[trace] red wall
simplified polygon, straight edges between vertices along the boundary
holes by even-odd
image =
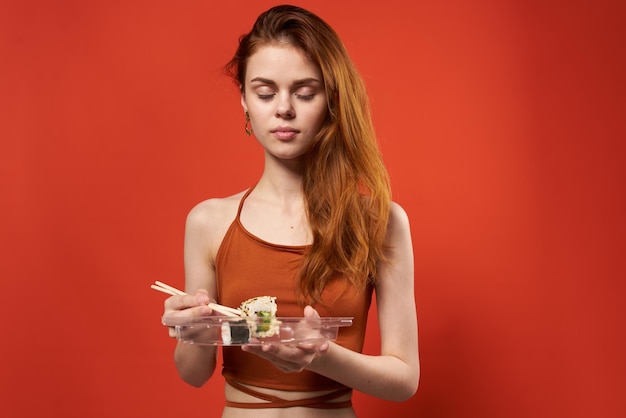
[[[385,159],[392,175],[394,196],[410,213],[414,234],[422,374],[418,395],[400,405],[356,394],[355,405],[361,417],[400,416],[445,417],[620,417],[625,415],[624,306],[624,139],[624,7],[620,1],[387,1],[382,4],[351,1],[307,0],[298,3],[323,15],[338,30],[366,80]],[[233,51],[236,39],[271,1],[48,1],[11,1],[0,3],[0,209],[2,353],[0,363],[0,416],[120,417],[217,416],[223,396],[219,375],[201,390],[190,388],[177,378],[171,358],[174,344],[159,323],[164,296],[148,289],[155,279],[183,286],[182,247],[184,217],[193,204],[205,198],[233,193],[250,185],[261,173],[259,145],[243,134],[243,119],[236,90],[218,71]],[[373,321],[366,350],[376,352],[376,327]]]

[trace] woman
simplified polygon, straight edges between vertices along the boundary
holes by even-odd
[[[173,296],[165,301],[165,315],[185,317],[211,314],[210,300],[233,307],[250,297],[265,295],[278,296],[279,316],[352,316],[353,326],[341,329],[337,340],[297,346],[277,345],[223,347],[226,404],[223,417],[355,417],[351,402],[352,388],[388,400],[404,401],[416,393],[419,377],[416,313],[413,292],[413,254],[408,220],[404,210],[391,201],[388,177],[378,151],[364,86],[336,33],[322,20],[308,11],[292,6],[277,6],[259,16],[251,32],[241,38],[237,52],[227,68],[241,89],[241,102],[246,120],[245,133],[254,135],[264,149],[265,161],[263,174],[254,187],[230,197],[206,200],[192,209],[187,218],[185,237],[186,296]],[[182,379],[195,386],[202,386],[212,375],[216,366],[216,347],[178,343],[175,352],[175,363]],[[372,292],[376,294],[381,337],[381,355],[375,356],[361,354]]]

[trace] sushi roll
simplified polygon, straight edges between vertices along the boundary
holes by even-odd
[[[257,338],[266,338],[274,336],[277,332],[279,323],[276,318],[277,308],[276,297],[265,296],[262,296],[249,299],[241,303],[240,308],[244,315],[250,319],[249,324],[250,336]]]
[[[231,321],[226,321],[222,322],[221,329],[221,335],[222,341],[224,345],[239,344],[245,344],[249,342],[250,336],[250,330],[246,319],[241,319],[237,320]]]

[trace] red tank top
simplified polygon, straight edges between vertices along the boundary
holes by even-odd
[[[269,243],[253,235],[244,228],[240,221],[240,214],[245,200],[251,191],[252,187],[243,197],[239,205],[237,215],[227,232],[221,244],[216,257],[216,272],[219,304],[237,307],[243,300],[264,295],[277,296],[278,316],[291,317],[303,317],[303,307],[298,305],[296,299],[297,271],[309,246],[288,246]],[[302,391],[331,390],[345,388],[340,383],[309,371],[297,373],[284,373],[267,361],[253,354],[244,352],[238,347],[225,347],[223,349],[223,375],[226,379],[261,387],[283,390]],[[357,289],[344,279],[337,277],[326,286],[322,294],[324,306],[313,306],[322,317],[331,316],[354,317],[353,326],[340,328],[336,343],[357,352],[362,352],[368,312],[371,303],[372,287],[362,290]]]

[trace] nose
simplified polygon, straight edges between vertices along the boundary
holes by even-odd
[[[291,119],[295,117],[295,110],[293,106],[291,94],[287,93],[288,94],[282,94],[278,96],[279,98],[276,109],[276,117],[286,119]]]

